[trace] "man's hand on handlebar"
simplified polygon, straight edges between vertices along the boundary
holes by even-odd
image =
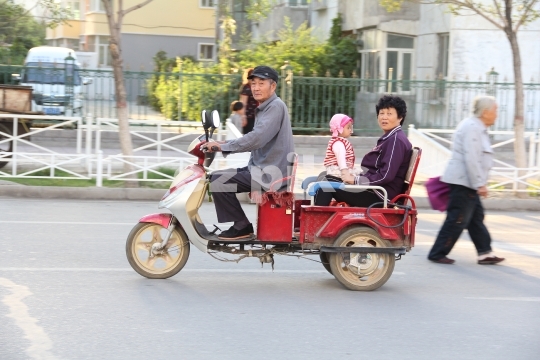
[[[211,141],[202,145],[202,150],[206,152],[212,153],[213,152],[220,152],[221,150],[221,148],[220,143]]]

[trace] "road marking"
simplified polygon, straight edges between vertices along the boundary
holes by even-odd
[[[540,244],[521,243],[501,242],[495,242],[495,241],[491,243],[495,252],[508,252],[523,255],[527,255],[536,256],[540,255]],[[465,241],[459,242],[459,241],[455,244],[454,248],[469,249],[474,249],[474,244],[470,241]],[[415,242],[415,246],[433,246],[434,241],[430,242]]]
[[[527,235],[536,234],[539,232],[535,231],[523,231],[503,230],[489,230],[488,228],[489,233],[492,234],[506,234]],[[440,229],[416,229],[417,232],[421,232],[438,233]],[[466,232],[466,230],[463,231]]]
[[[490,300],[507,301],[511,301],[532,302],[540,302],[540,297],[465,297],[465,299],[482,300]]]
[[[5,296],[1,301],[9,308],[10,313],[5,316],[13,318],[17,326],[22,329],[25,335],[24,337],[30,341],[30,346],[26,349],[26,353],[33,359],[56,359],[50,351],[53,346],[52,342],[41,326],[37,325],[37,319],[31,317],[26,306],[22,300],[26,297],[32,295],[27,286],[18,285],[5,278],[0,278],[0,285],[11,291],[11,295]]]
[[[223,273],[273,273],[310,274],[327,273],[327,270],[275,270],[273,271],[269,268],[265,269],[260,269],[184,269],[180,272],[197,273],[216,273],[214,272]],[[51,272],[126,272],[133,272],[134,270],[130,268],[51,268],[17,267],[0,267],[0,271],[15,271],[44,272],[46,271]],[[406,275],[402,272],[394,271],[393,274],[398,275]]]
[[[134,225],[137,223],[135,222],[128,223],[110,222],[77,222],[55,221],[0,221],[0,223],[19,224],[56,224],[79,225]]]

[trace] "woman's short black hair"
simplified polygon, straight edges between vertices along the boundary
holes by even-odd
[[[242,102],[238,101],[234,101],[231,103],[231,107],[230,107],[232,112],[241,110],[244,107]]]
[[[404,123],[407,111],[407,107],[405,102],[401,97],[389,95],[385,95],[381,97],[376,105],[376,112],[378,116],[380,109],[386,109],[393,108],[396,110],[398,118],[401,118],[400,125]]]

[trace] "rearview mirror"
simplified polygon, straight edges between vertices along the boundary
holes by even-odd
[[[11,74],[12,80],[15,81],[20,81],[21,79],[21,75],[19,74]]]
[[[211,128],[212,126],[212,117],[210,112],[206,111],[205,112],[205,119],[204,128],[207,129]]]
[[[201,121],[203,125],[204,128],[206,121],[206,110],[202,110],[201,113]]]
[[[214,128],[219,128],[220,124],[220,119],[219,112],[217,110],[213,110],[212,113],[212,124]]]

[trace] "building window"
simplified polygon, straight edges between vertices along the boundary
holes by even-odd
[[[77,39],[66,39],[67,44],[66,44],[68,48],[69,48],[75,51],[79,51],[79,40]]]
[[[105,8],[103,4],[102,0],[90,0],[90,12],[105,12]],[[107,0],[109,1],[111,0]],[[112,2],[111,3],[112,5]]]
[[[66,7],[71,10],[72,14],[73,14],[72,19],[76,20],[80,20],[81,19],[80,2],[79,0],[67,0],[66,3]]]
[[[86,40],[86,44],[85,51],[92,52],[96,52],[96,46],[95,48],[96,40],[96,36],[87,36]]]
[[[86,47],[87,51],[92,52],[97,52],[98,66],[101,67],[110,67],[112,64],[112,59],[110,54],[109,45],[109,36],[98,35],[100,36],[87,36],[86,43]]]
[[[112,65],[112,59],[110,54],[109,45],[109,36],[97,36],[98,38],[98,66],[102,66],[109,67]]]
[[[444,33],[442,34],[438,34],[438,40],[439,44],[438,51],[438,55],[437,76],[439,77],[446,78],[448,75],[448,68],[449,46],[449,33]]]
[[[200,0],[200,4],[199,6],[203,8],[212,8],[216,6],[217,0]]]
[[[374,29],[369,29],[362,32],[360,36],[361,43],[360,58],[360,78],[369,79],[404,80],[391,88],[393,92],[400,91],[410,91],[410,84],[406,81],[412,79],[414,43],[414,37],[387,33]],[[375,84],[371,83],[367,91],[380,91],[381,89],[377,90]]]
[[[389,80],[405,80],[403,81],[411,80],[412,70],[412,58],[414,47],[414,38],[406,36],[391,34],[387,34],[387,51],[386,56],[385,77]],[[401,84],[401,91],[410,91],[410,84],[405,82]]]
[[[406,36],[404,36],[393,34],[387,34],[387,47],[390,48],[394,48],[413,49],[414,47],[414,38]]]
[[[203,61],[212,61],[214,58],[214,44],[199,44],[199,49],[198,60]]]
[[[292,7],[297,6],[308,6],[309,4],[309,0],[288,0],[289,7],[290,6]]]

